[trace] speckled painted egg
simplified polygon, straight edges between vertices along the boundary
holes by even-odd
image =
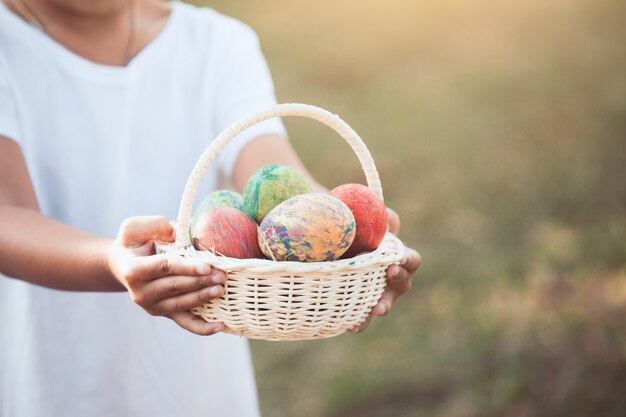
[[[190,234],[193,235],[193,231],[199,217],[202,213],[206,212],[215,207],[231,207],[242,210],[243,204],[243,196],[237,192],[225,189],[217,190],[211,193],[202,200],[200,204],[196,209],[190,223]]]
[[[330,194],[344,202],[350,209],[354,216],[356,224],[356,233],[353,243],[343,257],[352,257],[361,253],[376,250],[381,243],[386,233],[388,226],[388,221],[386,208],[384,203],[376,193],[364,185],[360,184],[345,184],[332,189]]]
[[[281,203],[265,216],[259,228],[259,244],[266,257],[280,261],[299,261],[303,262],[330,261],[337,259],[348,249],[352,242],[355,234],[355,225],[354,218],[349,208],[338,199],[327,194],[315,193],[309,193],[293,197]]]
[[[311,192],[312,188],[302,173],[291,167],[279,164],[270,164],[263,167],[257,171],[250,177],[245,186],[243,196],[244,199],[243,210],[259,223],[275,207],[284,201],[294,196]]]
[[[232,207],[214,207],[201,214],[195,227],[192,241],[196,249],[213,252],[220,255],[242,259],[263,257],[258,245],[257,224],[244,212]]]

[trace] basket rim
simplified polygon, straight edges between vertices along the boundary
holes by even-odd
[[[252,258],[248,259],[241,259],[218,255],[208,251],[198,251],[192,245],[182,248],[178,248],[175,243],[155,242],[156,250],[169,255],[187,257],[213,266],[226,272],[244,271],[270,275],[290,273],[295,274],[301,273],[324,272],[356,271],[376,265],[389,265],[400,262],[404,255],[405,247],[402,241],[392,233],[387,232],[382,242],[376,250],[360,254],[351,258],[341,259],[333,261],[311,262],[283,261],[276,261],[269,259]]]

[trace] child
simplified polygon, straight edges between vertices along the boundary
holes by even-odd
[[[204,339],[191,334],[212,335],[224,329],[223,323],[207,323],[188,312],[193,308],[223,294],[224,272],[154,254],[153,240],[173,241],[173,230],[167,220],[175,218],[180,197],[191,168],[212,137],[241,116],[275,102],[272,81],[255,34],[245,25],[203,7],[149,0],[0,0],[0,273],[19,279],[0,278],[0,416],[254,416],[259,414],[247,340],[223,334]],[[207,174],[199,195],[208,194],[224,179],[240,190],[253,171],[270,162],[286,163],[306,172],[288,142],[281,121],[273,118],[246,131],[225,148]],[[410,278],[421,262],[416,252],[409,249],[402,266],[389,268],[389,286],[372,315],[386,315],[396,298],[410,288]],[[397,218],[392,216],[391,228],[397,230]]]

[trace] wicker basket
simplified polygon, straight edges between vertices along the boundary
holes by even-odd
[[[260,122],[274,117],[297,116],[314,119],[332,128],[348,142],[356,154],[363,168],[369,188],[382,198],[382,191],[378,173],[368,149],[355,131],[336,115],[317,107],[303,104],[279,104],[244,117],[223,131],[202,154],[187,182],[181,201],[176,228],[176,242],[171,245],[159,244],[158,249],[163,252],[179,255],[207,263],[226,272],[228,276],[223,296],[192,311],[209,322],[223,322],[227,327],[225,332],[254,339],[275,340],[305,340],[335,336],[364,322],[384,291],[387,267],[402,260],[405,245],[388,232],[377,250],[351,258],[327,262],[279,262],[261,259],[238,259],[215,255],[210,252],[195,250],[191,244],[188,229],[194,200],[203,175],[216,156],[229,141],[246,129]]]

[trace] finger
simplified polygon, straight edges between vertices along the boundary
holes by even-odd
[[[395,266],[398,268],[398,272],[396,274],[389,276],[389,270],[388,273],[388,277],[387,284],[385,292],[393,292],[394,299],[410,290],[412,286],[412,274],[403,267]],[[393,274],[394,270],[391,271]]]
[[[353,334],[357,334],[363,332],[369,325],[371,321],[371,314],[364,322],[347,331]]]
[[[409,290],[411,286],[410,275],[404,268],[394,264],[387,268],[387,278],[388,276],[387,286],[383,294],[376,305],[372,308],[371,316],[384,316],[388,314],[397,298]]]
[[[400,263],[411,275],[421,266],[422,260],[421,256],[418,252],[411,248],[406,247],[406,249],[404,257]]]
[[[225,330],[226,326],[220,322],[214,322],[210,323],[195,315],[189,312],[179,312],[169,315],[168,317],[177,323],[181,327],[188,331],[198,335],[207,336],[212,335]]]
[[[156,240],[167,242],[171,242],[175,241],[174,229],[167,219],[162,216],[141,216],[137,217],[130,217],[125,220],[120,227],[118,234],[118,238],[121,244],[126,247],[135,247],[144,245],[147,241]]]
[[[133,273],[148,280],[174,275],[193,276],[207,275],[211,274],[212,269],[210,265],[196,261],[188,260],[181,256],[165,254],[156,255],[137,258]]]
[[[373,316],[384,316],[388,314],[391,310],[395,300],[397,297],[395,291],[387,290],[382,296],[378,302],[374,307],[371,314]]]
[[[387,207],[386,209],[387,211],[388,220],[389,226],[389,230],[392,234],[396,235],[399,233],[400,227],[400,219],[398,214],[392,209]]]
[[[148,304],[152,304],[170,297],[184,294],[195,291],[218,284],[224,284],[226,280],[225,272],[218,270],[214,270],[211,274],[207,275],[189,276],[183,276],[175,275],[156,279],[146,284],[142,290],[144,294],[144,303]]]
[[[396,264],[392,264],[387,268],[386,272],[387,278],[392,279],[396,278],[401,271],[402,267]]]
[[[210,301],[215,298],[222,296],[224,293],[224,288],[220,285],[214,285],[199,290],[176,296],[167,298],[155,303],[149,312],[159,315],[166,315],[174,313],[189,311]]]

